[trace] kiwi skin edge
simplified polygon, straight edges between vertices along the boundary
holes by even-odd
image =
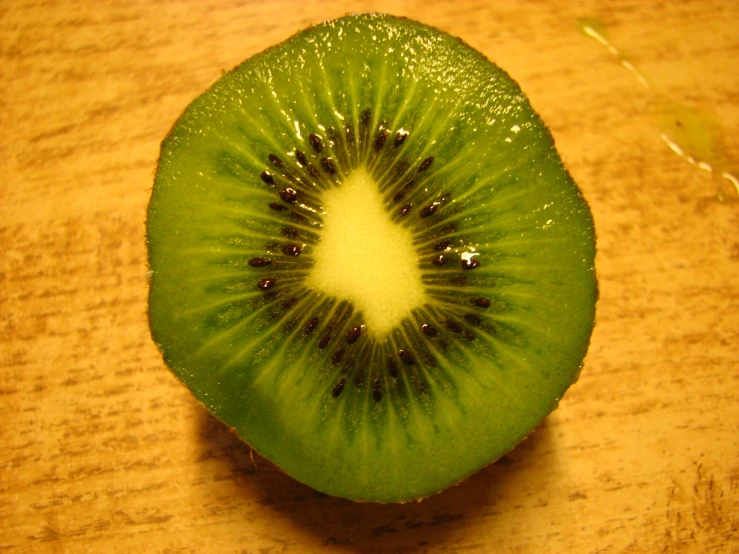
[[[541,161],[542,172],[557,171],[556,179],[572,187],[566,200],[577,204],[584,228],[579,229],[583,236],[582,256],[592,257],[591,263],[578,278],[584,283],[583,292],[588,298],[581,303],[588,312],[583,316],[579,314],[577,351],[583,354],[573,353],[568,359],[580,358],[578,368],[571,367],[566,382],[562,374],[558,392],[550,405],[542,406],[538,414],[532,418],[532,423],[522,423],[521,429],[505,441],[506,446],[483,460],[478,456],[477,461],[441,486],[435,485],[424,493],[409,493],[387,494],[385,490],[380,494],[371,487],[357,495],[352,494],[350,484],[344,491],[326,490],[324,484],[290,469],[292,465],[279,463],[273,447],[263,442],[249,425],[247,418],[235,415],[234,407],[238,402],[234,391],[239,380],[232,380],[230,386],[222,392],[222,400],[214,400],[215,384],[204,374],[197,374],[197,367],[192,366],[193,355],[183,350],[181,346],[186,340],[201,339],[196,335],[189,335],[175,324],[176,318],[165,315],[165,308],[175,308],[180,300],[163,299],[167,294],[176,295],[176,288],[164,282],[186,274],[189,268],[184,266],[180,272],[163,267],[162,259],[170,260],[163,249],[178,245],[169,240],[173,229],[179,229],[172,220],[184,218],[189,213],[171,216],[163,215],[165,206],[177,207],[176,195],[164,189],[172,188],[174,182],[170,179],[174,165],[185,163],[180,161],[189,151],[190,146],[184,143],[192,139],[186,132],[195,125],[215,95],[222,94],[228,89],[221,79],[181,114],[163,141],[158,166],[157,176],[147,219],[147,241],[149,248],[149,269],[153,279],[149,297],[150,304],[149,321],[155,341],[169,367],[214,417],[225,424],[238,437],[285,473],[323,492],[363,502],[404,502],[423,499],[454,484],[459,484],[477,470],[498,459],[530,434],[535,427],[533,419],[540,421],[555,407],[559,398],[579,374],[582,359],[589,343],[594,323],[597,283],[594,264],[595,246],[595,233],[592,217],[582,196],[558,157],[555,161],[551,156],[554,147],[551,135],[527,102],[523,119],[533,127],[537,142],[535,146],[550,157]],[[377,27],[394,26],[403,33],[414,29],[421,33],[439,34],[446,43],[454,41],[460,51],[452,54],[470,56],[476,65],[483,59],[492,66],[482,54],[473,51],[461,40],[406,19],[374,14],[366,14],[310,27],[284,42],[272,47],[242,63],[224,77],[234,80],[234,72],[246,71],[273,55],[277,56],[307,34],[333,31],[333,26],[346,25],[348,29],[374,23]],[[501,81],[501,90],[517,99],[525,98],[513,81],[502,70],[495,68],[493,76]],[[359,394],[348,387],[341,399],[347,394]],[[446,449],[455,453],[459,446],[454,444]],[[427,458],[427,464],[433,464],[436,458]],[[194,226],[201,225],[200,220],[193,219]],[[175,248],[172,252],[173,259],[178,260]],[[279,432],[274,426],[267,434]],[[392,389],[382,389],[387,397]],[[209,359],[215,359],[216,354],[209,354]],[[195,194],[186,190],[182,194]],[[180,169],[184,174],[187,166]],[[257,185],[264,184],[255,179]]]
[[[476,474],[475,472],[444,488],[430,495],[412,499],[387,502],[372,500],[350,500],[353,502],[361,504],[379,504],[383,505],[392,504],[407,504],[413,502],[420,503],[430,497],[435,496],[460,485]],[[278,471],[297,481],[294,477],[286,472],[263,456],[255,449],[248,444],[244,439],[240,437],[237,429],[229,427],[222,421],[216,418],[222,424],[227,427],[228,431],[235,437],[249,447],[250,453],[256,452],[260,457],[269,463]],[[537,431],[534,429],[510,450],[514,450],[527,439]],[[501,458],[508,453],[505,453],[490,462],[478,471],[478,472],[494,464]],[[203,408],[207,409],[199,400],[198,402]],[[252,463],[256,464],[252,459]]]

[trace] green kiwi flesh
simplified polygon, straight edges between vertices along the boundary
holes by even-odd
[[[515,82],[507,74],[458,39],[414,21],[376,14],[349,16],[307,29],[228,72],[188,106],[163,143],[148,213],[147,234],[151,275],[149,316],[152,334],[168,366],[206,408],[255,449],[294,478],[324,493],[361,501],[396,502],[426,497],[462,480],[513,448],[543,420],[578,376],[592,331],[597,293],[594,226],[588,206],[560,160],[550,134]],[[383,255],[360,246],[320,255],[333,217],[325,208],[346,184],[361,181],[387,220],[381,224],[402,232],[412,255]],[[386,302],[381,293],[364,297],[360,286],[332,289],[353,267],[338,261],[345,258],[368,261],[373,282],[395,267],[409,270],[399,282],[400,298],[386,303],[402,310],[389,316],[371,314]],[[412,301],[403,306],[403,282],[419,284]],[[342,220],[351,224],[352,213],[343,213]]]

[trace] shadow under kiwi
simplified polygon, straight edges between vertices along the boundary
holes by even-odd
[[[200,407],[198,419],[204,457],[217,463],[217,473],[229,475],[233,484],[233,493],[242,497],[243,504],[252,506],[256,503],[270,509],[271,517],[279,513],[290,519],[323,546],[335,545],[360,553],[425,552],[445,542],[450,534],[458,535],[470,520],[485,516],[488,522],[496,520],[496,503],[502,502],[506,490],[519,487],[537,471],[535,460],[551,454],[554,447],[553,433],[546,421],[532,434],[512,451],[464,481],[420,502],[401,504],[358,503],[320,493],[298,482],[252,450],[219,421]]]

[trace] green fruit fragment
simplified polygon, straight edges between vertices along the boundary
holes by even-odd
[[[364,501],[394,502],[427,497],[461,480],[506,453],[530,433],[555,406],[578,374],[592,333],[596,295],[594,226],[588,206],[561,162],[550,134],[514,81],[482,55],[451,36],[415,22],[384,15],[350,16],[313,27],[250,59],[222,77],[187,108],[164,141],[148,213],[151,330],[168,366],[207,408],[260,453],[301,482],[328,494]]]

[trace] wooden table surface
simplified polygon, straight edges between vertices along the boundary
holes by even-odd
[[[429,2],[420,0],[367,2],[67,1],[3,0],[0,17],[0,552],[353,553],[739,552],[739,194],[730,179],[739,169],[739,8],[738,2],[583,2]],[[307,25],[354,11],[377,10],[413,17],[462,37],[514,75],[551,128],[564,159],[592,207],[599,238],[597,265],[601,288],[596,327],[582,377],[539,430],[513,452],[460,485],[418,504],[362,505],[320,495],[277,471],[213,420],[167,370],[151,340],[146,321],[147,276],[144,219],[160,142],[184,106],[228,68]]]

